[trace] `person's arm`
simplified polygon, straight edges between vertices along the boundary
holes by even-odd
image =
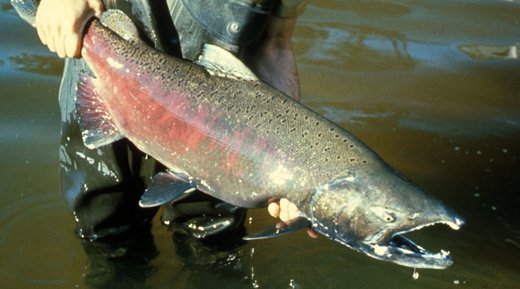
[[[292,37],[296,23],[297,17],[282,17],[275,15],[271,15],[268,21],[264,32],[258,41],[248,47],[245,52],[245,61],[248,67],[263,81],[297,100],[300,98],[300,92],[299,83],[295,60],[292,48]]]
[[[36,28],[41,42],[48,47],[50,51],[56,52],[60,58],[68,57],[80,57],[81,52],[83,31],[86,24],[92,16],[100,17],[104,7],[102,0],[41,0],[37,12],[35,22]]]

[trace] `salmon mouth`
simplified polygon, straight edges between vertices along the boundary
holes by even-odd
[[[456,218],[454,222],[441,221],[422,225],[403,231],[393,234],[388,241],[379,243],[371,242],[360,242],[356,249],[373,258],[389,262],[408,267],[428,269],[445,269],[454,263],[449,251],[445,250],[435,253],[433,253],[418,245],[403,234],[437,224],[445,224],[457,231],[464,222],[461,218]]]

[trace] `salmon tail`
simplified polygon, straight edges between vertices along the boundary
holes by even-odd
[[[123,138],[114,124],[110,115],[103,101],[98,97],[92,77],[84,75],[80,79],[77,89],[76,109],[79,115],[79,122],[82,133],[83,141],[86,147],[93,149],[109,144]]]
[[[117,34],[122,38],[128,41],[140,41],[139,34],[138,30],[136,26],[133,22],[123,11],[115,9],[110,9],[103,13],[100,20],[102,24]]]
[[[32,26],[35,27],[35,18],[39,3],[38,1],[34,0],[10,0],[11,4],[22,19],[28,23]]]

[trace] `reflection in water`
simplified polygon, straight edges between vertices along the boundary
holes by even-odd
[[[392,111],[368,112],[361,109],[352,109],[347,111],[336,107],[330,106],[319,107],[319,112],[328,119],[336,123],[340,124],[344,124],[348,123],[353,124],[367,124],[367,120],[368,121],[376,119],[388,121],[396,117],[396,112]]]
[[[122,238],[92,242],[88,240],[81,240],[84,249],[90,261],[88,270],[84,276],[84,281],[88,288],[97,289],[104,289],[153,288],[145,285],[146,282],[154,272],[154,268],[149,264],[158,254],[152,235],[151,235],[148,227],[144,229],[134,232],[130,235],[126,235]]]
[[[184,265],[182,269],[172,282],[172,287],[178,283],[176,279],[181,278],[185,280],[186,284],[186,288],[211,288],[215,287],[214,280],[219,279],[226,284],[226,288],[246,288],[249,282],[254,282],[248,277],[247,262],[243,247],[244,243],[242,239],[245,233],[245,227],[239,227],[233,231],[220,234],[201,240],[181,232],[173,232],[172,239],[176,252],[176,256]]]
[[[46,75],[57,76],[61,75],[63,68],[62,61],[58,60],[55,56],[47,56],[34,54],[22,53],[15,56],[10,56],[8,59],[13,63],[14,69],[25,72],[30,72],[42,75]]]
[[[343,69],[347,68],[350,71],[369,71],[410,70],[414,68],[416,63],[408,51],[408,46],[406,36],[398,31],[387,30],[371,26],[344,25],[336,23],[320,23],[319,25],[310,23],[303,23],[299,29],[303,30],[303,34],[308,35],[308,37],[297,40],[295,45],[299,54],[304,62],[317,63],[325,63],[330,66]]]
[[[459,46],[459,49],[472,58],[476,60],[482,60],[505,59],[519,59],[518,52],[520,48],[520,44],[509,46],[498,46],[476,45],[463,45]]]
[[[363,1],[357,0],[346,1],[342,0],[335,0],[333,1],[320,1],[320,7],[327,8],[334,10],[348,11],[359,15],[368,16],[385,16],[396,17],[411,13],[410,7],[398,3],[394,3],[385,1],[373,1],[367,0]]]

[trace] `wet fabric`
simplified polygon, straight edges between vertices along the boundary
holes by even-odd
[[[254,42],[263,32],[268,16],[272,14],[282,17],[297,17],[303,12],[307,4],[306,0],[227,0],[202,1],[181,0],[166,0],[171,17],[177,30],[183,57],[190,60],[194,60],[200,54],[203,44],[208,43],[215,44],[233,52],[240,53],[240,49]]]

